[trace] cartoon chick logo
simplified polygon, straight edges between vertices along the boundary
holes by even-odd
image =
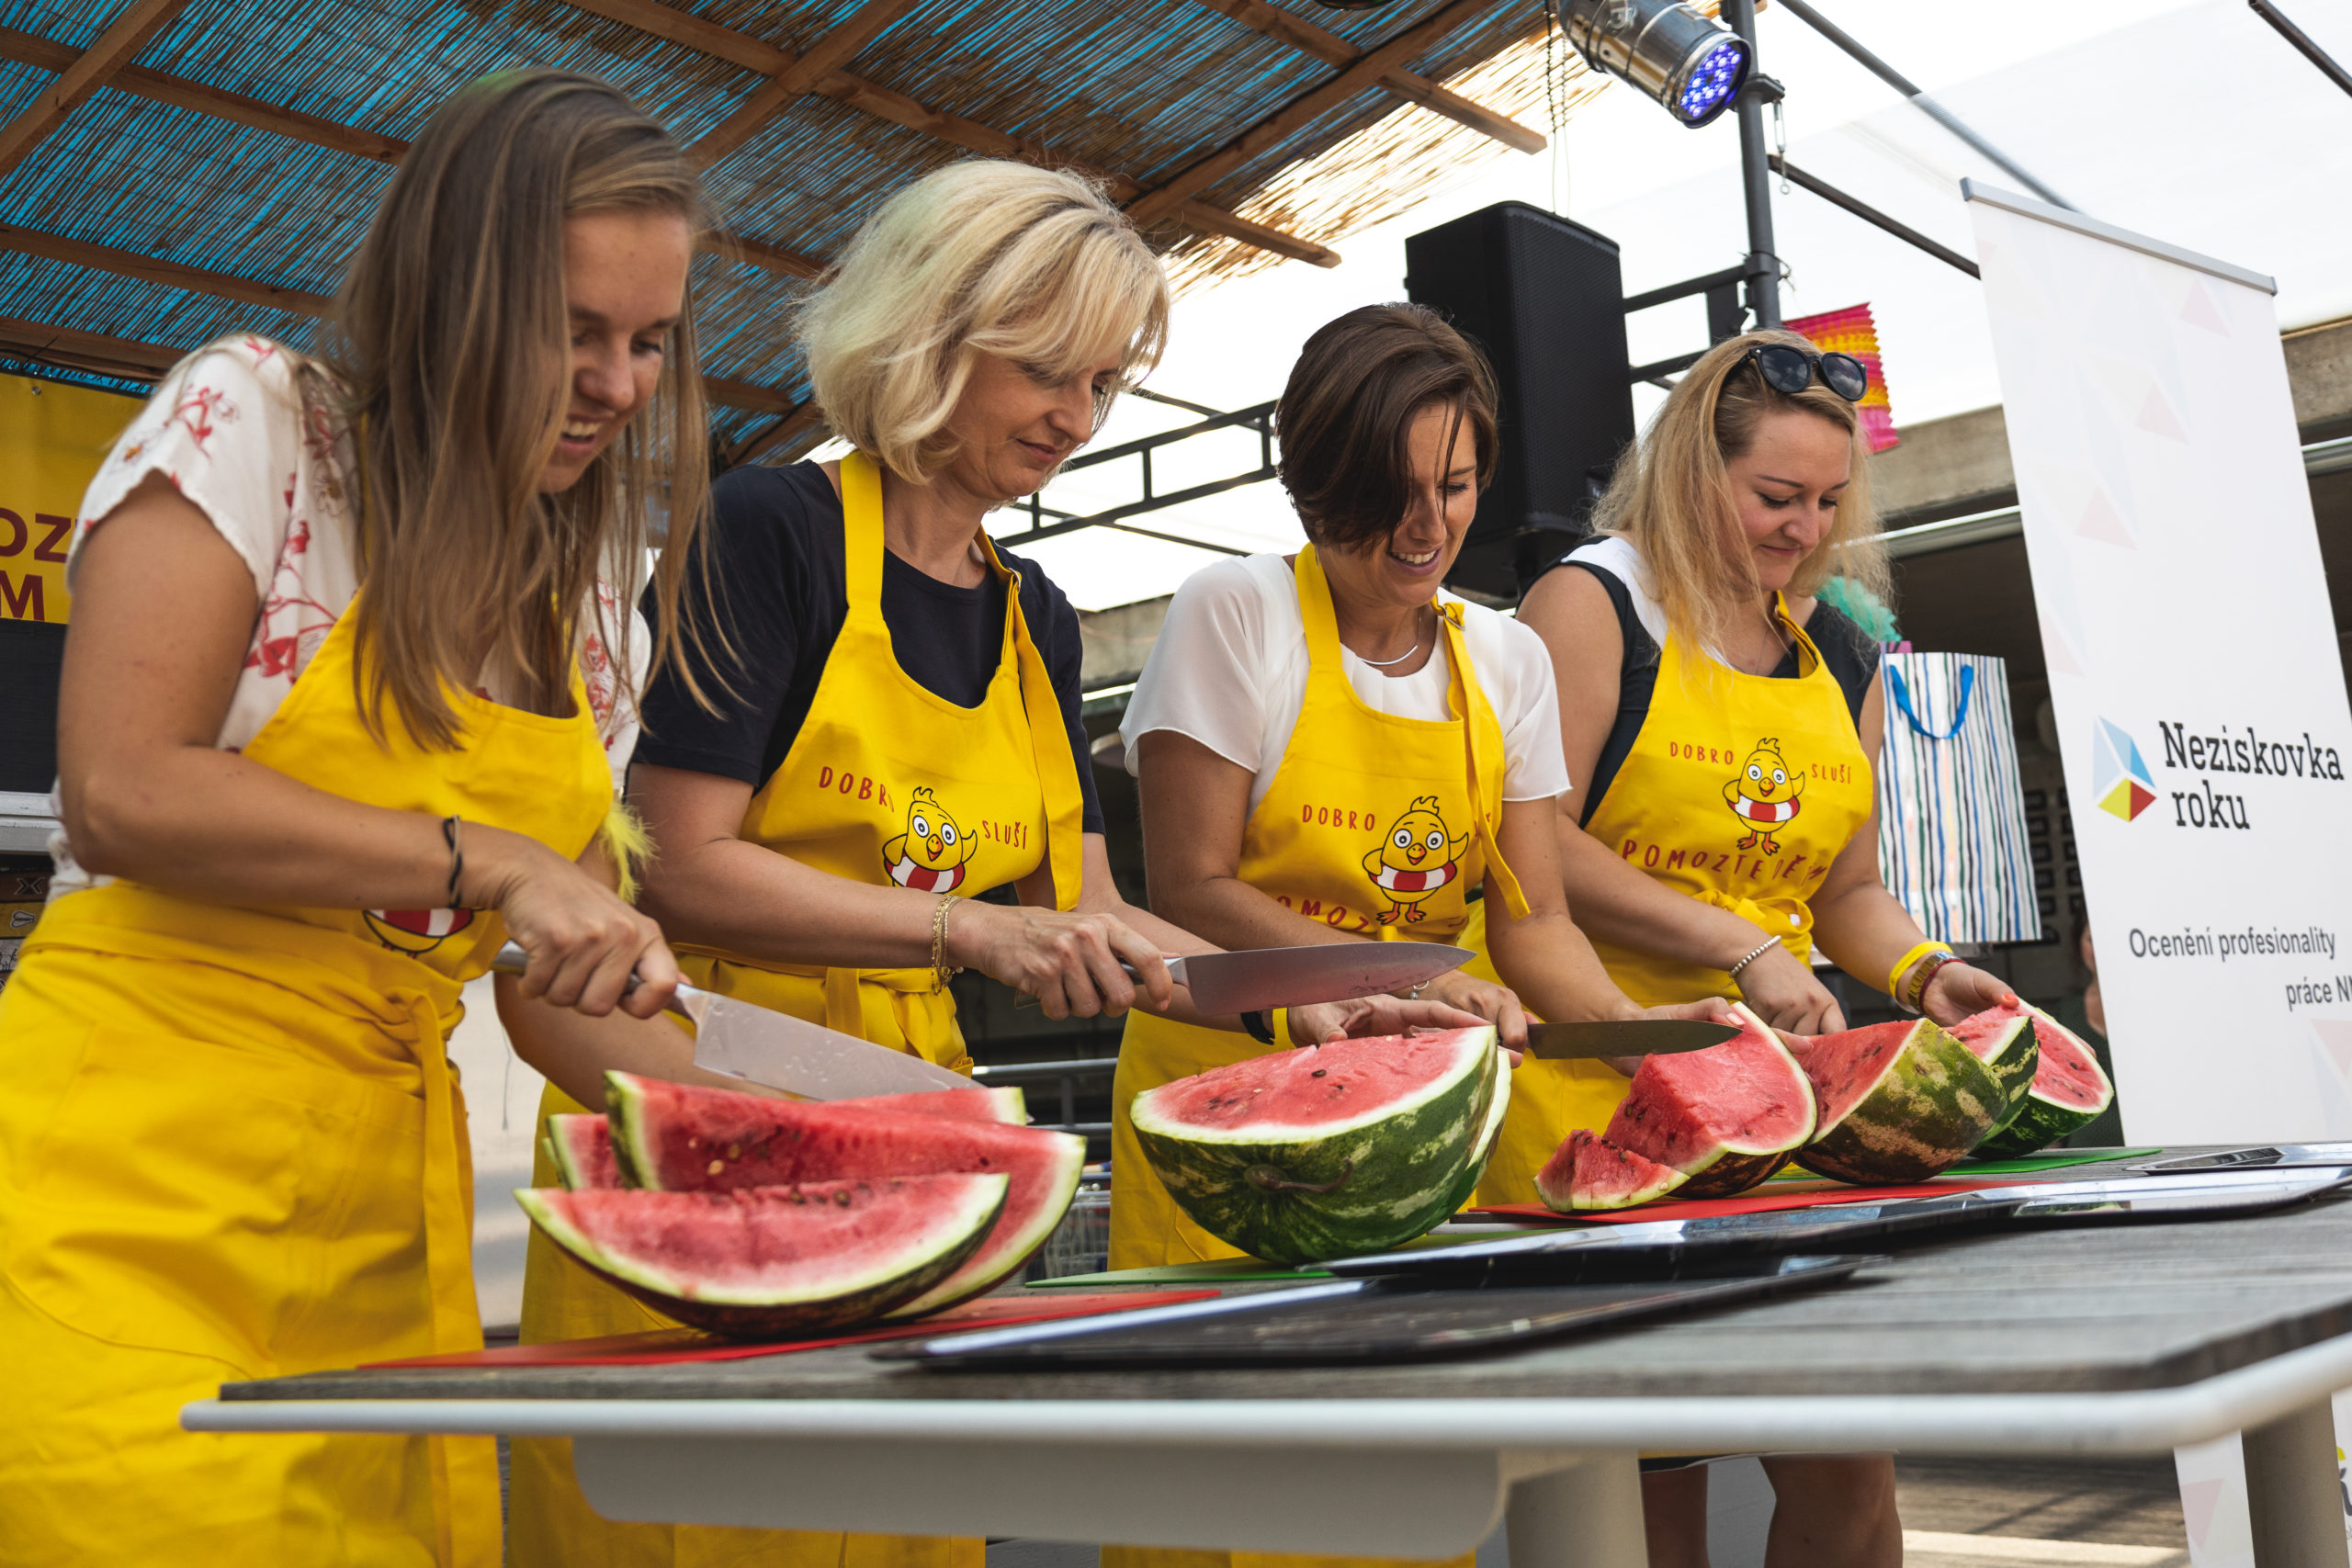
[[[1459,859],[1468,835],[1451,839],[1437,808],[1437,798],[1433,795],[1413,799],[1410,808],[1398,817],[1383,840],[1363,858],[1363,866],[1370,878],[1390,900],[1391,908],[1377,917],[1383,925],[1401,918],[1409,922],[1425,918],[1419,903],[1460,875]]]
[[[885,843],[881,854],[889,875],[896,884],[919,891],[954,891],[965,879],[967,863],[978,845],[940,805],[929,786],[917,786],[910,793],[907,830]]]
[[[1792,771],[1782,758],[1778,739],[1761,739],[1740,773],[1723,786],[1724,796],[1730,810],[1749,831],[1736,842],[1741,850],[1759,846],[1765,854],[1780,853],[1774,832],[1798,816],[1804,779],[1801,771]]]

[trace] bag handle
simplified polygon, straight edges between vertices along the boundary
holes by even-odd
[[[1952,739],[1965,724],[1975,675],[1974,666],[1962,664],[1959,674],[1959,696],[1954,718],[1950,728],[1939,734],[1929,729],[1917,716],[1901,671],[1890,662],[1886,667],[1887,682],[1897,706],[1917,733],[1931,741]]]

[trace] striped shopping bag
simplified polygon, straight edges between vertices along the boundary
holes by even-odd
[[[1887,716],[1878,773],[1881,867],[1884,883],[1931,937],[1952,942],[1988,943],[2038,941],[2041,937],[2005,664],[1999,657],[1890,651],[1883,657]]]

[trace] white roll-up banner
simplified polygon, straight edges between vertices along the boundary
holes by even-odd
[[[2268,277],[1972,182],[1963,187],[1973,215],[2043,645],[2126,1133],[2135,1142],[2181,1144],[2352,1138],[2352,723]]]

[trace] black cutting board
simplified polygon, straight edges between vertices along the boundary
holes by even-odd
[[[1673,1279],[1632,1282],[1444,1289],[1396,1280],[1350,1280],[1136,1312],[1107,1320],[1024,1326],[878,1348],[869,1354],[877,1360],[910,1361],[933,1370],[1354,1364],[1449,1358],[1513,1348],[1623,1324],[1748,1301],[1846,1280],[1871,1258],[1844,1256],[1786,1258],[1749,1261]]]

